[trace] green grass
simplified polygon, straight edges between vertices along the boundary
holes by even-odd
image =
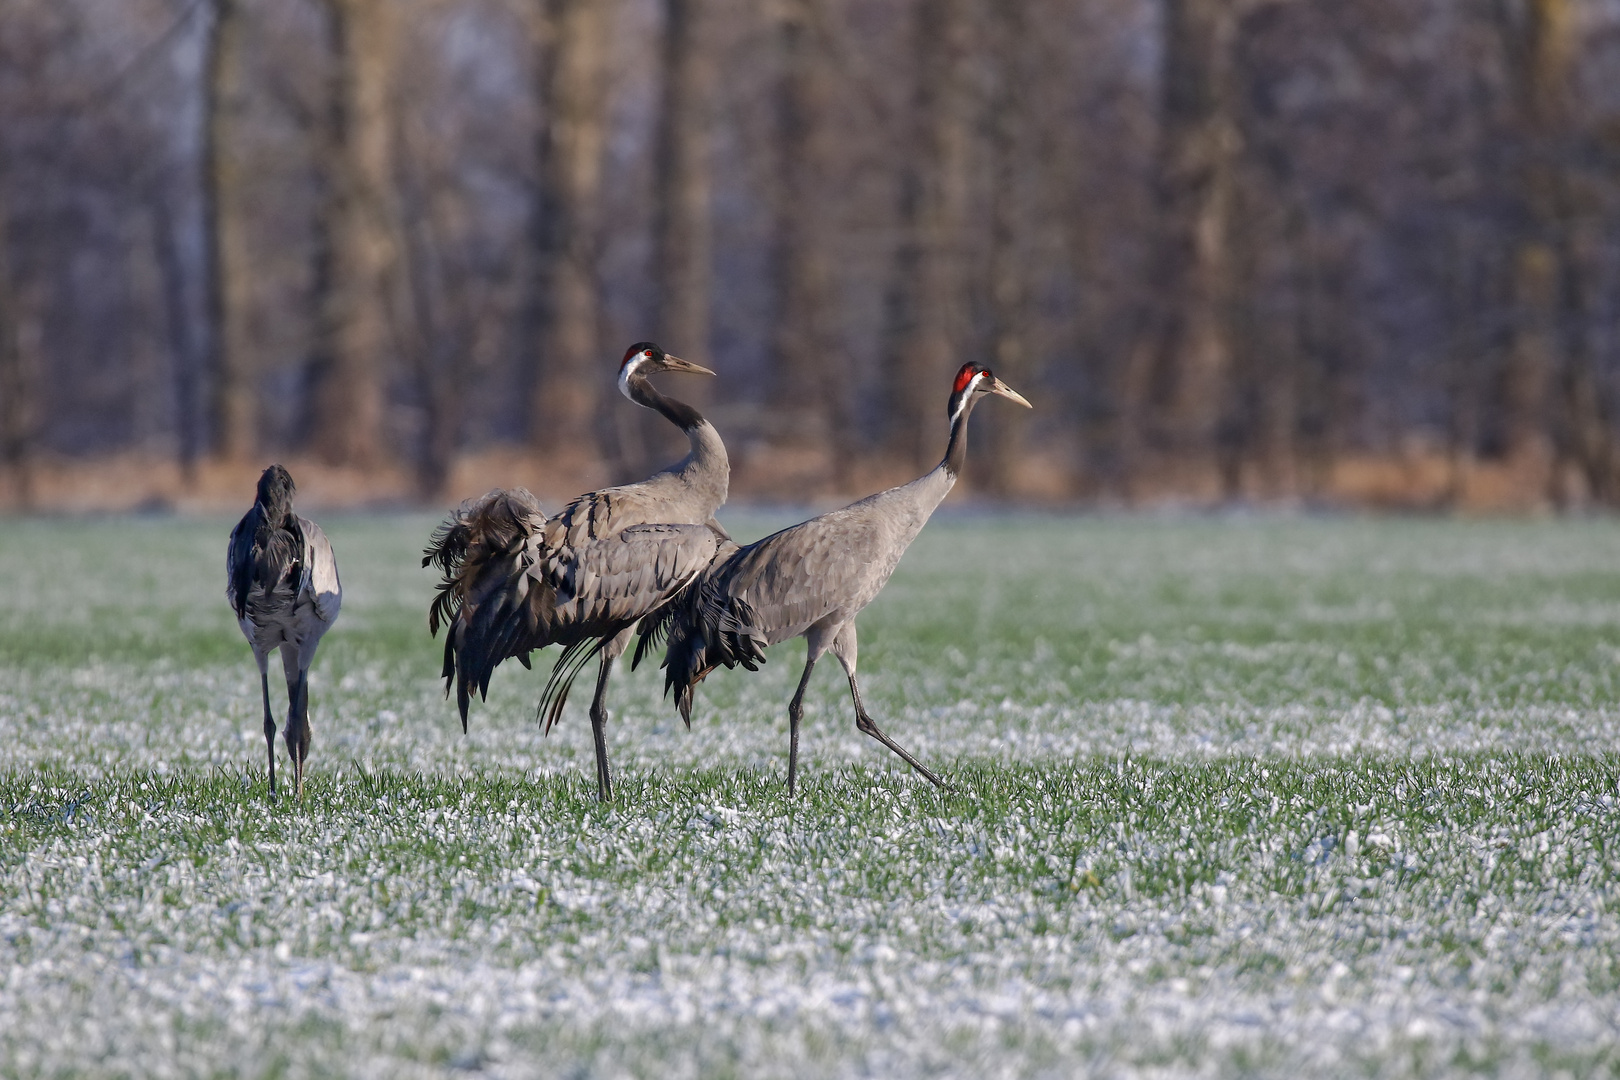
[[[820,672],[808,701],[799,798],[785,797],[786,716],[803,646],[782,646],[761,673],[721,673],[706,683],[690,733],[671,714],[655,670],[616,680],[610,731],[619,798],[597,805],[581,703],[548,739],[532,723],[543,673],[502,668],[465,737],[437,679],[439,649],[424,628],[431,578],[417,563],[430,518],[331,518],[347,597],[312,675],[315,751],[304,801],[267,799],[255,669],[222,597],[225,521],[0,521],[0,864],[0,1075],[972,1076],[1021,1075],[1585,1075],[1620,1072],[1620,685],[1620,530],[1607,521],[1518,523],[1259,518],[945,518],[930,526],[862,622],[861,671],[870,706],[890,733],[954,784],[938,793],[855,729],[842,678]],[[757,536],[775,522],[743,519],[733,531]]]

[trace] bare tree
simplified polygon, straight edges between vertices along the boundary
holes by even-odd
[[[310,391],[311,439],[322,457],[335,464],[375,466],[385,459],[384,428],[388,363],[397,350],[394,337],[401,284],[391,100],[394,51],[393,0],[327,0],[334,57],[332,112],[325,166],[327,186],[321,231],[330,247],[330,280],[319,299],[321,305]]]
[[[597,459],[595,419],[602,366],[599,344],[602,302],[597,263],[599,245],[603,159],[607,128],[607,54],[615,4],[608,0],[536,0],[542,5],[534,18],[540,118],[537,136],[538,171],[532,228],[534,347],[538,355],[533,381],[530,441],[549,456],[580,464]]]
[[[197,334],[198,324],[192,313],[190,277],[194,265],[184,250],[181,226],[167,191],[161,190],[151,193],[152,251],[161,297],[161,322],[168,360],[168,387],[172,393],[172,424],[177,461],[183,481],[189,484],[196,480],[196,467],[203,450],[203,420],[198,391],[201,384],[202,350]]]
[[[656,134],[653,199],[653,323],[658,341],[681,356],[707,366],[711,363],[709,335],[712,268],[709,159],[715,64],[702,32],[705,7],[701,0],[663,0],[664,23],[660,45],[661,88]]]
[[[998,0],[990,5],[985,48],[991,54],[993,90],[979,120],[983,129],[979,142],[990,163],[990,237],[986,271],[990,364],[997,374],[1013,385],[1031,385],[1029,246],[1033,239],[1030,212],[1031,169],[1029,119],[1034,103],[1027,64],[1031,49],[1030,0]],[[990,490],[999,495],[1009,496],[1014,490],[1014,468],[1022,456],[1019,436],[1026,426],[999,422],[989,425],[985,458]]]
[[[912,141],[900,151],[899,235],[887,288],[882,377],[886,392],[892,453],[919,469],[937,452],[937,387],[957,364],[962,338],[964,229],[968,211],[973,99],[968,74],[971,26],[964,0],[916,0],[912,10]]]
[[[1512,260],[1514,315],[1503,388],[1506,453],[1512,465],[1529,473],[1544,474],[1552,462],[1548,409],[1553,378],[1560,365],[1559,330],[1562,280],[1567,273],[1569,193],[1560,160],[1569,132],[1569,84],[1572,49],[1572,5],[1566,0],[1526,0],[1521,4],[1493,0],[1493,11],[1502,37],[1515,115],[1519,159],[1517,174],[1520,215]]]
[[[784,441],[805,441],[833,447],[833,469],[841,481],[849,465],[848,448],[843,442],[843,406],[847,389],[835,374],[840,356],[831,343],[832,275],[826,232],[828,65],[813,25],[812,0],[786,0],[778,9],[774,30],[780,67],[777,86],[774,173],[772,181],[773,234],[770,269],[777,302],[771,335],[771,404],[776,414],[791,422]]]
[[[1158,163],[1158,222],[1149,288],[1154,295],[1143,331],[1125,368],[1122,391],[1121,451],[1130,471],[1140,470],[1145,442],[1156,435],[1173,462],[1183,467],[1213,460],[1218,426],[1227,401],[1231,346],[1226,293],[1233,168],[1239,141],[1232,114],[1230,64],[1235,13],[1225,0],[1162,0],[1161,106]]]
[[[12,272],[9,207],[3,177],[0,177],[0,451],[18,504],[26,508],[32,504],[34,496],[32,452],[37,429],[38,372],[23,327],[24,315]]]
[[[214,0],[205,57],[203,226],[205,233],[212,386],[210,409],[214,450],[224,461],[249,461],[258,449],[258,407],[249,319],[249,292],[253,266],[248,244],[241,158],[233,140],[240,135],[248,91],[245,72],[246,22],[241,0]],[[195,387],[196,378],[180,385]]]

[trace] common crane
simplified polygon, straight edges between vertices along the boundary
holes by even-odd
[[[807,661],[789,708],[790,732],[788,791],[795,791],[798,738],[804,694],[817,661],[830,648],[847,675],[859,730],[881,742],[934,784],[944,786],[939,778],[880,729],[864,706],[857,678],[856,615],[880,593],[907,548],[957,480],[965,459],[967,422],[978,397],[994,393],[1029,408],[1029,403],[986,369],[969,362],[955,376],[948,405],[951,428],[946,455],[937,467],[913,482],[868,497],[724,554],[686,591],[644,623],[632,667],[666,634],[666,693],[673,689],[680,713],[689,726],[695,686],[718,666],[758,668],[767,647],[801,635],[807,639]]]
[[[687,435],[691,449],[685,459],[640,482],[581,494],[554,517],[548,519],[525,489],[497,490],[462,504],[439,528],[425,552],[423,565],[436,564],[444,575],[429,614],[430,632],[446,624],[443,676],[455,685],[464,732],[472,690],[484,698],[494,667],[510,656],[529,666],[529,652],[555,643],[565,646],[539,701],[546,731],[558,720],[574,678],[594,655],[601,659],[591,711],[599,799],[611,799],[612,781],[605,738],[605,695],[613,663],[625,650],[637,620],[665,604],[710,563],[726,534],[712,516],[727,497],[730,464],[716,429],[691,406],[662,395],[647,379],[657,372],[714,373],[670,354],[650,342],[639,342],[626,351],[618,375],[619,390],[634,403],[658,411]]]
[[[307,674],[320,640],[338,616],[343,593],[331,544],[319,526],[293,512],[295,485],[286,468],[274,463],[260,475],[255,503],[231,532],[227,552],[227,595],[260,670],[271,794],[276,790],[274,741],[276,732],[268,686],[269,653],[280,648],[289,701],[285,739],[294,770],[296,794],[301,798],[305,763],[311,741]]]

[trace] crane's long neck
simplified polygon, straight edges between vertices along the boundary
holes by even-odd
[[[716,429],[692,406],[662,394],[640,372],[633,372],[624,380],[623,389],[626,396],[638,405],[657,411],[686,434],[691,450],[687,458],[668,470],[681,473],[691,486],[713,488],[707,495],[716,509],[726,501],[729,482],[729,459],[723,443]]]
[[[952,423],[950,437],[945,456],[937,466],[916,480],[892,491],[910,506],[914,516],[903,543],[908,544],[920,530],[927,519],[953,488],[964,465],[967,445],[966,427],[975,399],[970,397]],[[879,499],[892,493],[884,493]]]
[[[978,395],[970,395],[965,400],[960,411],[952,422],[949,440],[944,458],[938,468],[946,472],[952,481],[959,477],[964,466],[967,447],[967,428],[969,417],[975,405]]]

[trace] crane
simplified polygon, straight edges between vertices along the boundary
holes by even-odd
[[[689,727],[695,688],[716,666],[758,668],[767,647],[802,635],[807,640],[807,662],[789,707],[790,733],[788,791],[795,791],[799,729],[805,692],[818,659],[831,649],[847,675],[859,730],[879,741],[937,786],[944,782],[880,729],[865,707],[857,678],[856,615],[880,593],[906,550],[955,483],[965,460],[967,422],[977,399],[994,393],[1029,408],[1029,403],[985,368],[969,362],[956,375],[947,407],[951,426],[947,452],[938,466],[915,481],[876,494],[720,555],[692,586],[643,622],[632,668],[666,635],[666,695],[673,689],[680,712]]]
[[[285,739],[294,771],[296,795],[302,797],[304,770],[310,744],[308,672],[319,643],[340,612],[342,589],[331,543],[317,524],[294,513],[293,500],[296,490],[292,477],[279,463],[265,469],[258,482],[255,502],[231,533],[227,550],[227,595],[260,670],[271,794],[276,792],[274,739],[276,732],[268,685],[269,653],[280,648],[289,700]]]
[[[712,515],[726,499],[730,477],[726,450],[715,428],[693,407],[662,395],[647,378],[658,372],[715,373],[671,355],[652,342],[640,342],[627,349],[619,368],[618,389],[633,403],[656,410],[687,435],[691,452],[681,461],[640,482],[579,495],[557,515],[548,519],[533,496],[523,489],[497,490],[462,504],[438,529],[424,555],[423,565],[436,564],[444,574],[428,616],[431,633],[446,625],[443,674],[447,695],[453,681],[465,733],[471,692],[484,697],[495,666],[511,656],[528,668],[530,651],[554,644],[565,646],[542,693],[539,709],[547,732],[560,716],[574,678],[593,657],[601,658],[591,713],[599,800],[611,799],[612,781],[605,738],[605,694],[614,661],[624,652],[637,621],[667,602],[708,566],[727,536]]]

